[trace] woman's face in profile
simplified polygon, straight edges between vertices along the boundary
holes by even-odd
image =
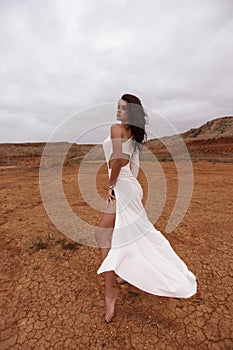
[[[127,102],[121,99],[118,101],[117,108],[117,120],[122,121],[122,122],[127,121],[128,117],[127,108]]]

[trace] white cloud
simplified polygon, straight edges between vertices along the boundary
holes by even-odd
[[[137,1],[118,1],[66,0],[16,1],[0,1],[0,102],[1,142],[46,141],[57,125],[74,112],[97,104],[115,101],[126,91],[139,95],[144,105],[157,111],[151,115],[151,122],[156,124],[156,113],[163,115],[181,132],[205,122],[215,117],[232,114],[233,105],[232,98],[233,83],[231,78],[233,73],[232,52],[233,23],[232,18],[233,2],[226,0],[187,1],[183,0]],[[79,121],[82,131],[91,123],[104,123],[115,119],[115,115],[107,116],[106,110],[95,122],[91,114],[89,122],[87,115]],[[65,131],[65,136],[69,142],[69,132]]]

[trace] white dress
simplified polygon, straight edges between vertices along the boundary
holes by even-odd
[[[99,268],[97,274],[112,270],[126,281],[144,291],[155,295],[171,297],[188,298],[195,294],[197,290],[196,276],[188,269],[186,265],[175,252],[167,239],[163,236],[161,232],[155,229],[153,225],[149,220],[142,204],[143,191],[141,186],[137,179],[139,167],[139,152],[134,150],[134,141],[132,137],[122,144],[122,152],[130,155],[130,161],[127,165],[122,167],[119,174],[114,188],[116,200],[116,211],[115,224],[112,235],[111,247],[106,257]],[[108,168],[109,178],[111,173],[108,162],[112,153],[112,141],[110,135],[103,143],[104,151]]]

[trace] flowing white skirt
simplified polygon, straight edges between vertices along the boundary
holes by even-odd
[[[121,277],[126,281],[140,289],[149,293],[161,296],[184,298],[188,298],[195,294],[197,290],[196,276],[188,269],[186,265],[175,252],[168,241],[160,231],[156,230],[148,218],[142,203],[143,194],[141,185],[131,172],[129,164],[121,168],[114,190],[116,198],[116,211],[115,226],[112,235],[111,247],[106,257],[99,268],[97,274],[107,271],[115,271],[117,275]]]

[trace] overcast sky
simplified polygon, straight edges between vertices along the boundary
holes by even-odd
[[[233,0],[68,0],[0,0],[0,114],[1,142],[47,142],[53,134],[53,140],[74,142],[75,138],[81,142],[101,142],[107,135],[110,124],[116,122],[116,103],[122,94],[128,92],[139,96],[147,111],[153,136],[158,137],[185,131],[191,128],[199,126],[212,119],[233,114]],[[90,129],[95,130],[95,137],[86,131]]]

